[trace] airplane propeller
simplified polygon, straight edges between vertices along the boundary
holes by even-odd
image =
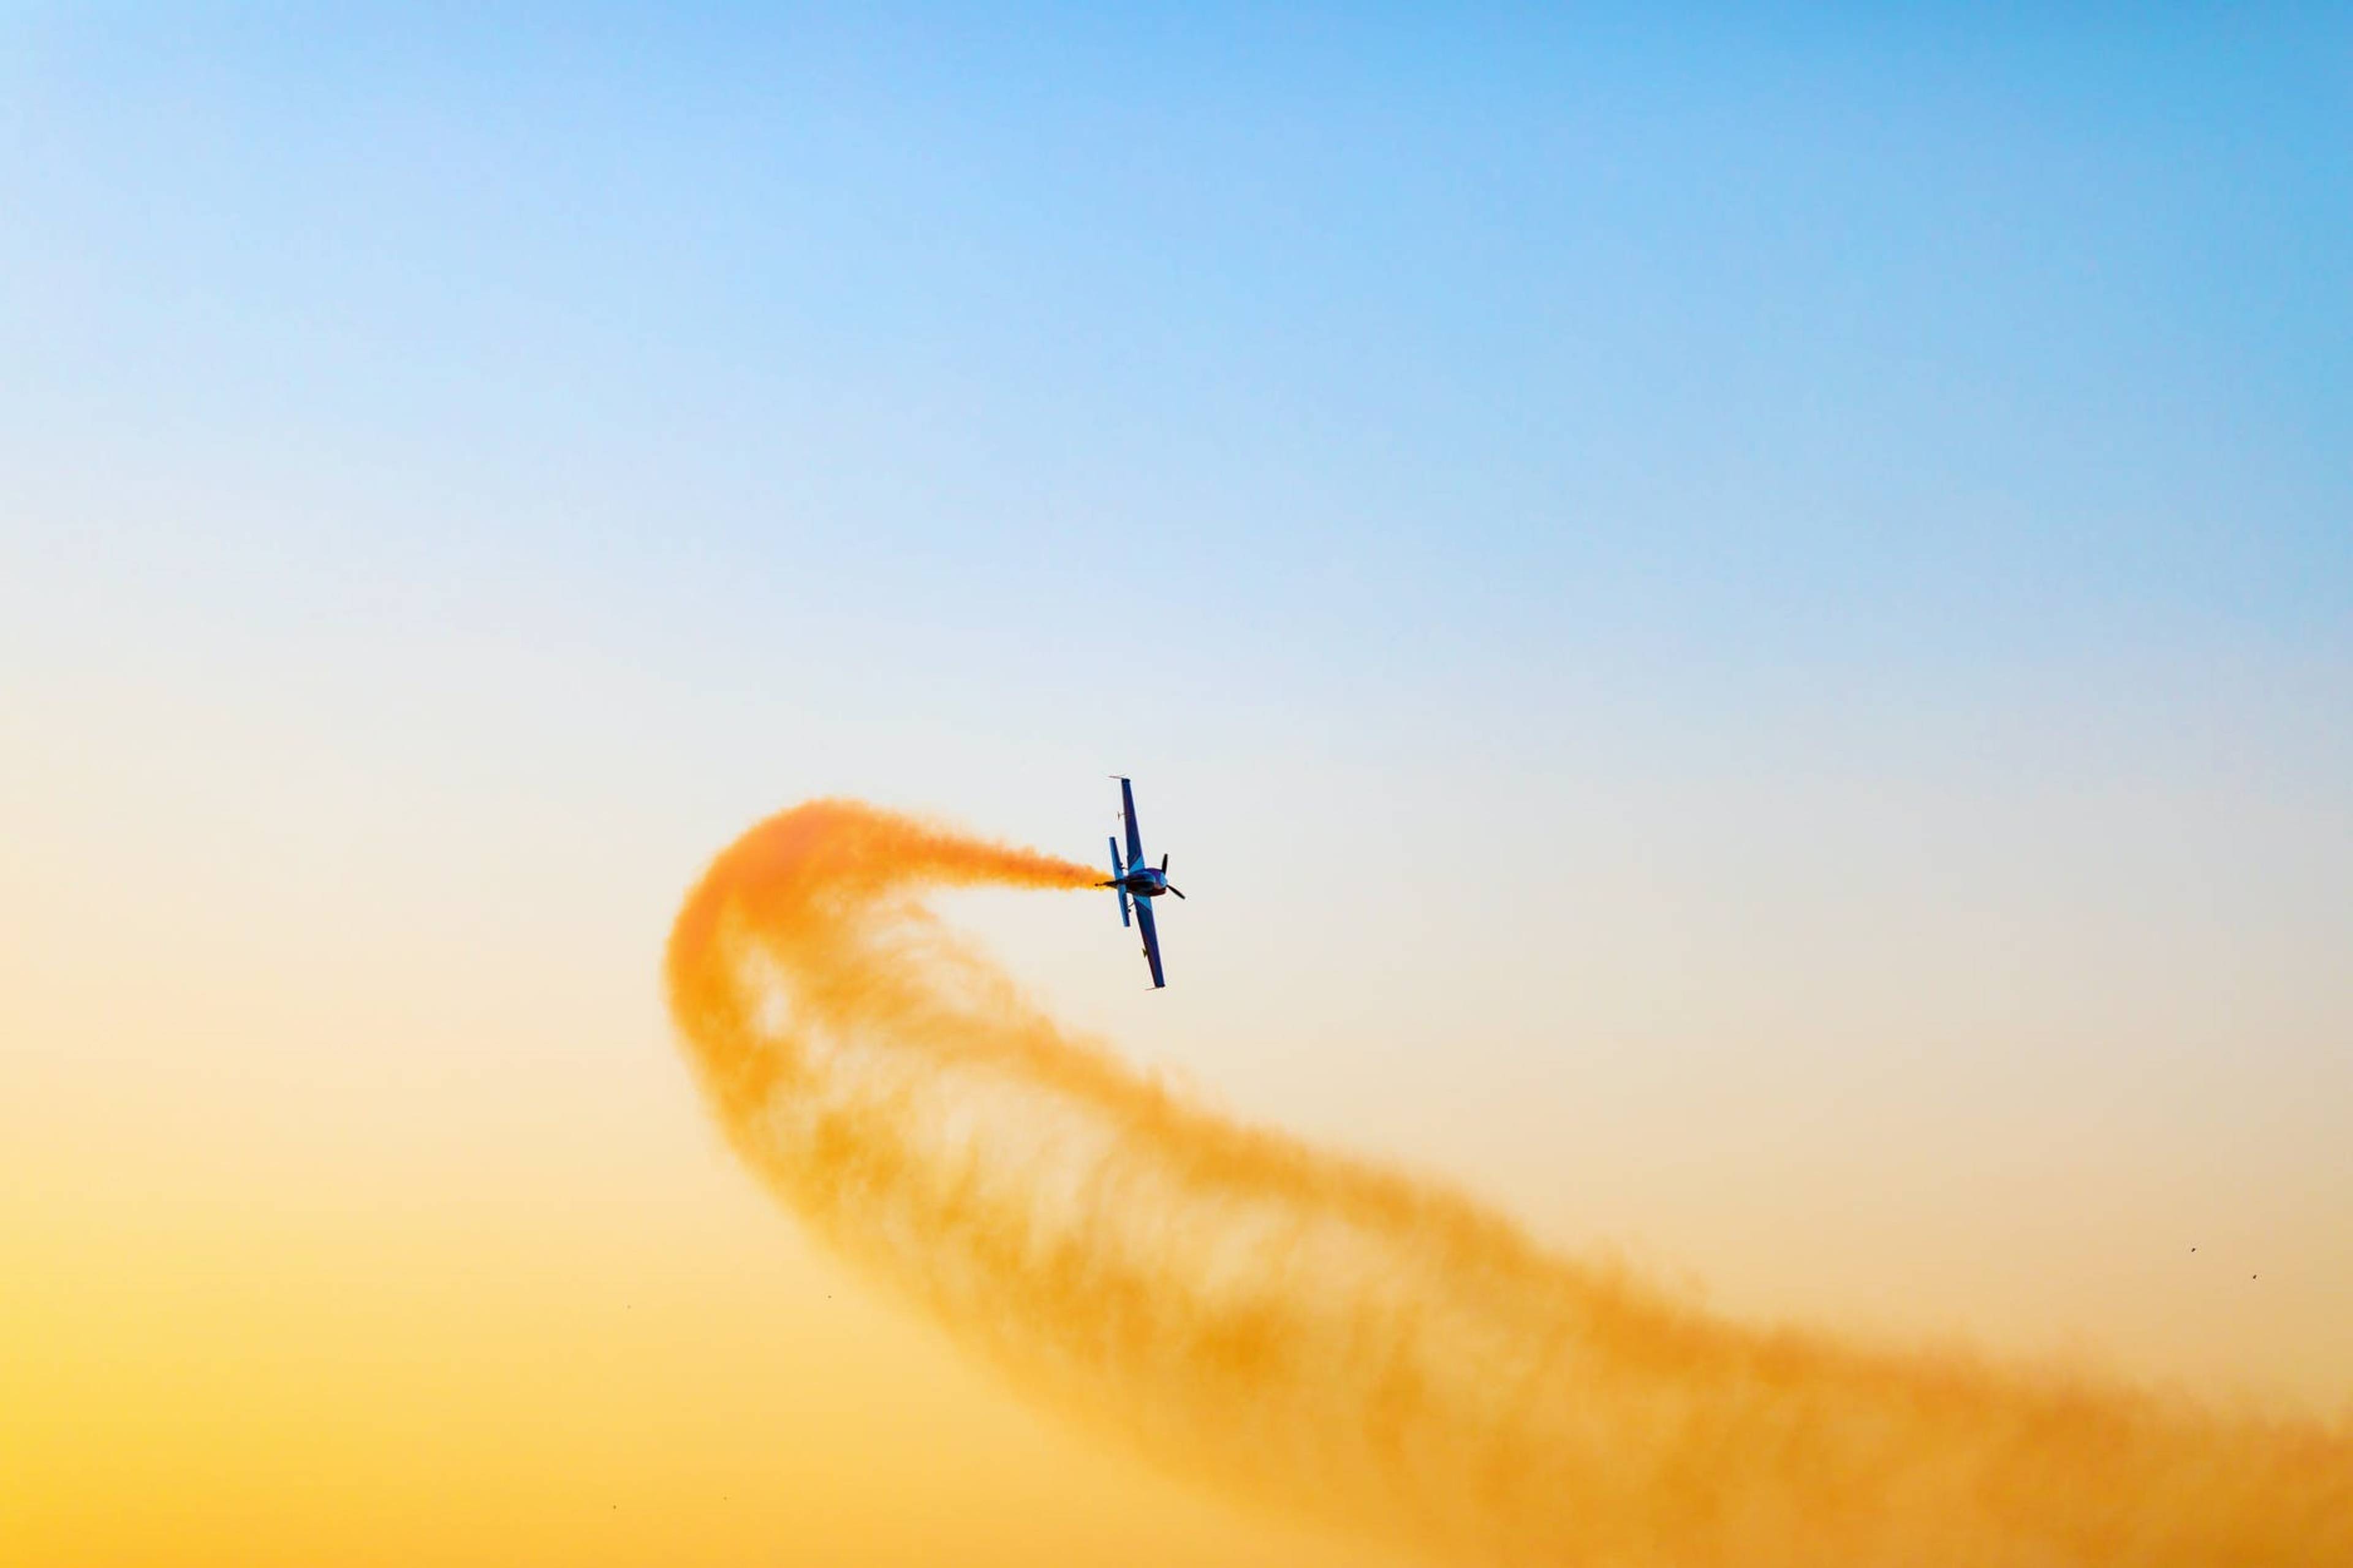
[[[1172,885],[1165,883],[1169,859],[1168,854],[1164,853],[1159,868],[1162,875],[1166,890],[1182,900],[1186,897],[1182,892]]]

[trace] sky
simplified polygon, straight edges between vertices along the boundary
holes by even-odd
[[[1821,9],[1158,8],[32,7],[0,18],[0,1548],[26,1563],[480,1563],[1366,1562],[1366,1545],[1219,1500],[1028,1405],[777,1213],[709,1125],[661,1008],[660,943],[701,867],[754,819],[814,795],[855,795],[1082,858],[1099,852],[1124,771],[1189,899],[1162,919],[1171,988],[1151,994],[1106,896],[962,894],[944,906],[1058,1015],[1242,1117],[1451,1180],[1566,1249],[1611,1249],[1743,1316],[2053,1358],[2271,1410],[2353,1409],[2353,26],[2331,8]]]

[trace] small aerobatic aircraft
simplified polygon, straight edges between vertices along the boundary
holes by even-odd
[[[1166,985],[1153,910],[1149,900],[1167,892],[1182,899],[1186,896],[1166,880],[1167,856],[1164,853],[1157,869],[1145,863],[1130,779],[1120,775],[1126,855],[1124,862],[1119,838],[1110,840],[1113,878],[1096,886],[1117,889],[1124,927],[1132,923],[1141,927],[1144,951],[1155,989]],[[1130,920],[1130,899],[1134,899],[1134,921]]]

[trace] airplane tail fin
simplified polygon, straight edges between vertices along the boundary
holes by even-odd
[[[1124,928],[1132,925],[1129,896],[1122,879],[1125,874],[1117,838],[1110,839],[1110,855],[1122,920]]]

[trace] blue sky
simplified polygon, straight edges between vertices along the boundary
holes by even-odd
[[[590,18],[519,9],[501,18],[207,14],[20,17],[6,178],[14,428],[40,449],[107,454],[132,426],[147,461],[344,460],[449,492],[448,531],[479,533],[462,501],[530,501],[524,551],[585,530],[630,562],[691,540],[731,554],[780,536],[885,605],[977,636],[1023,599],[1094,600],[1148,584],[1220,635],[1256,641],[1271,617],[1342,642],[1365,618],[1440,637],[1622,644],[1664,658],[1939,660],[1957,647],[2066,654],[2130,639],[2256,641],[2341,652],[2348,606],[2353,239],[2345,26],[2244,16],[1736,20],[1667,12],[1639,26],[1511,16],[1051,13]],[[664,547],[637,523],[655,495],[671,498]]]
[[[2073,748],[2149,755],[2217,734],[2302,799],[2342,780],[2353,607],[2353,31],[2326,10],[1772,16],[1665,9],[1639,22],[1509,11],[25,11],[10,21],[0,226],[0,439],[14,657],[31,668],[199,673],[311,717],[388,704],[431,729],[455,710],[613,711],[617,683],[684,741],[743,717],[811,724],[812,787],[874,788],[900,762],[860,751],[882,729],[918,755],[1043,742],[1134,765],[1330,746],[1357,775],[1450,755],[1476,781],[1637,752],[1805,768],[1827,748],[1965,752],[1985,728],[2043,711],[2036,767]],[[518,686],[493,701],[482,669],[503,658]]]

